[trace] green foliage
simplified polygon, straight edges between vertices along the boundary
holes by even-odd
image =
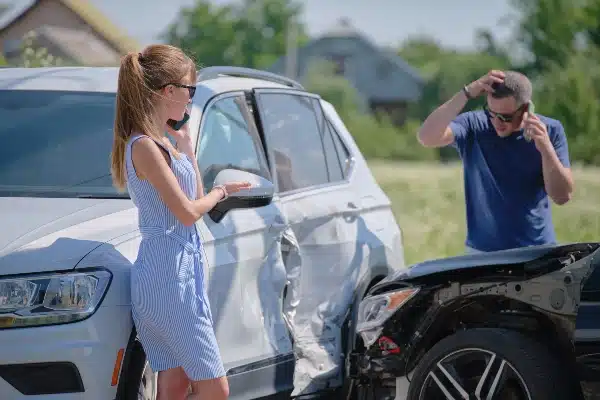
[[[308,90],[318,94],[333,105],[342,118],[364,156],[368,158],[387,159],[414,160],[433,159],[437,156],[435,152],[424,148],[418,144],[415,136],[421,122],[414,120],[410,120],[401,128],[394,126],[386,116],[380,115],[376,117],[369,112],[368,105],[363,103],[359,94],[349,82],[341,76],[334,74],[333,65],[327,62],[316,62],[308,66],[305,85]]]
[[[539,85],[536,85],[535,100],[536,106],[540,113],[559,119],[563,124],[566,130],[571,158],[581,163],[600,165],[600,142],[598,134],[600,127],[600,104],[598,100],[600,93],[600,72],[597,67],[599,58],[581,53],[572,55],[566,65],[562,67],[557,64],[549,65],[546,73],[540,77]]]
[[[369,165],[375,177],[391,200],[393,213],[402,229],[406,263],[411,264],[426,260],[464,254],[465,250],[464,244],[466,225],[462,169],[460,163],[453,163],[438,165],[431,163],[414,163],[370,161]],[[573,173],[577,185],[576,194],[570,202],[562,206],[552,205],[553,218],[558,241],[562,243],[597,241],[600,230],[600,210],[597,206],[600,195],[600,169],[593,167],[573,167]]]
[[[419,160],[436,160],[438,156],[435,150],[425,148],[418,143],[416,136],[420,125],[420,121],[414,120],[409,120],[400,128],[393,125],[388,119],[381,116],[377,119],[368,114],[356,113],[344,116],[344,121],[364,156],[371,159],[380,159],[414,161]]]
[[[571,159],[579,163],[600,165],[600,139],[598,132],[600,125],[600,105],[598,101],[600,93],[600,76],[597,66],[600,62],[600,0],[512,0],[521,14],[521,19],[518,29],[519,36],[535,60],[531,65],[522,66],[534,82],[534,99],[538,112],[561,121],[565,128],[568,140]]]
[[[534,98],[538,112],[561,121],[567,133],[572,161],[600,165],[600,108],[600,81],[597,70],[600,59],[600,0],[511,0],[515,13],[510,16],[514,29],[513,39],[507,43],[499,43],[490,30],[479,30],[475,36],[475,49],[463,50],[443,48],[438,41],[426,36],[409,37],[397,50],[400,56],[419,71],[426,81],[420,101],[409,106],[406,125],[401,128],[394,127],[387,119],[373,117],[357,92],[347,81],[333,73],[330,66],[323,64],[315,65],[307,75],[307,87],[335,105],[367,157],[410,159],[445,159],[457,157],[453,148],[434,151],[424,149],[417,143],[415,135],[420,123],[437,107],[466,85],[492,69],[514,69],[526,73],[534,83]],[[264,69],[286,53],[290,23],[297,24],[297,44],[300,48],[308,39],[303,24],[299,23],[302,11],[297,0],[245,0],[217,5],[209,0],[197,0],[193,6],[182,9],[179,15],[162,36],[169,42],[183,48],[195,56],[200,65],[237,65]],[[485,99],[469,102],[465,111],[480,107]]]
[[[29,31],[23,38],[21,48],[21,56],[19,62],[16,66],[27,67],[41,67],[58,66],[63,65],[63,60],[48,53],[46,48],[37,46],[35,42],[36,38],[36,33],[33,31]]]
[[[333,63],[323,60],[319,60],[313,62],[308,65],[305,79],[305,86],[308,90],[320,94],[323,98],[332,103],[339,113],[350,114],[359,111],[363,113],[367,111],[367,105],[362,102],[359,94],[355,88],[343,77],[334,73],[334,67]]]
[[[302,10],[300,6],[291,0],[270,0],[234,2],[224,5],[216,5],[208,0],[197,0],[193,6],[183,8],[176,19],[167,29],[162,36],[166,41],[183,49],[195,57],[198,65],[230,65],[261,68],[266,68],[285,52],[287,40],[288,27],[293,23],[297,26],[299,45],[308,40],[303,25],[297,22]]]
[[[420,100],[409,108],[409,118],[415,121],[422,121],[436,108],[451,97],[465,85],[480,77],[492,69],[506,69],[509,65],[509,60],[500,47],[487,32],[481,32],[481,50],[463,51],[442,48],[435,39],[424,36],[410,37],[404,42],[399,51],[399,55],[414,67],[418,69],[426,79]],[[449,147],[437,150],[440,158],[444,160],[458,158],[457,152]],[[468,103],[464,111],[468,111],[483,106],[483,98]],[[416,124],[415,133],[418,129],[418,124]]]
[[[568,64],[570,56],[577,50],[577,38],[579,33],[585,34],[586,27],[584,23],[586,19],[585,12],[585,3],[597,2],[597,0],[511,0],[520,16],[517,34],[518,38],[533,57],[534,63],[532,67],[534,71],[543,71],[556,64],[563,66]]]

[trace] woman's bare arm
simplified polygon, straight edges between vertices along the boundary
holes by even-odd
[[[194,154],[193,153],[189,154],[185,153],[188,157],[194,168],[196,176],[197,184],[197,197],[195,198],[200,199],[204,194],[204,190],[202,177],[201,173],[199,169],[198,161],[196,159]]]
[[[213,190],[205,196],[201,196],[195,200],[189,200],[179,185],[177,180],[158,145],[151,139],[144,138],[135,142],[132,146],[132,159],[138,175],[143,177],[150,182],[157,191],[169,209],[181,223],[187,226],[191,226],[204,214],[213,208],[224,197],[224,192],[219,189]]]

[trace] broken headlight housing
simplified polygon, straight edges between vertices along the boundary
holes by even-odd
[[[359,305],[357,324],[356,330],[361,336],[366,347],[368,347],[374,343],[380,335],[382,331],[384,323],[401,307],[419,292],[419,287],[412,287],[365,298]]]
[[[109,286],[112,276],[108,270],[102,269],[77,271],[39,275],[15,276],[0,278],[0,329],[27,327],[68,323],[82,320],[92,315],[100,304]]]

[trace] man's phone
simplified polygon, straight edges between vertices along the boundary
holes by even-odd
[[[178,121],[171,119],[168,120],[167,123],[172,129],[177,131],[178,130],[189,120],[190,116],[186,111],[182,120]]]
[[[528,116],[531,115],[535,115],[535,110],[534,103],[531,101],[530,100],[527,106],[527,112]],[[531,141],[532,139],[528,131],[528,129],[525,129],[523,136],[527,141]]]

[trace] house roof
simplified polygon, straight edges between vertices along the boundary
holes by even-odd
[[[425,82],[423,78],[417,70],[412,67],[396,54],[388,49],[385,49],[378,46],[364,34],[355,28],[347,18],[340,18],[337,23],[331,29],[312,41],[313,43],[328,38],[346,38],[350,37],[355,38],[363,42],[366,46],[370,47],[381,54],[383,58],[384,58],[392,64],[412,77],[416,81],[421,83]]]
[[[126,53],[132,51],[137,51],[141,48],[140,44],[123,32],[115,25],[101,12],[88,1],[84,0],[53,0],[60,2],[78,16],[95,31],[104,38],[115,48],[122,53]],[[0,15],[0,32],[6,29],[14,23],[23,18],[36,6],[44,0],[20,0],[14,3],[13,7]]]
[[[83,32],[56,26],[43,25],[35,30],[41,39],[49,41],[71,59],[78,61],[83,64],[100,66],[101,65],[113,65],[118,64],[119,58],[115,57],[115,53],[103,51],[107,46],[100,38],[89,32]]]

